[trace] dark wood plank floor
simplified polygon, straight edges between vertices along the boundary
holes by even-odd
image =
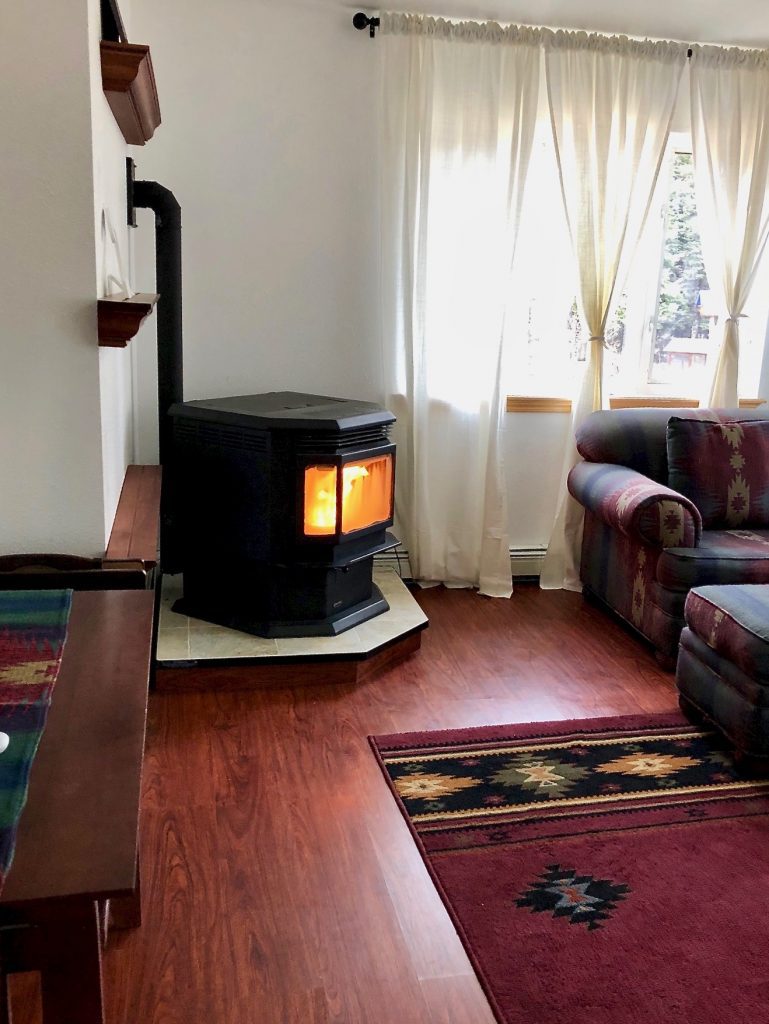
[[[109,1024],[489,1024],[493,1018],[465,955],[369,749],[367,734],[667,710],[676,707],[672,674],[661,672],[649,651],[604,614],[575,595],[521,585],[510,601],[485,599],[468,592],[434,589],[417,595],[432,622],[419,655],[358,688],[318,686],[257,692],[156,695],[152,700],[144,786],[143,839],[144,924],[139,931],[113,935],[105,960]],[[19,1017],[21,1024],[35,1019],[31,1012]]]

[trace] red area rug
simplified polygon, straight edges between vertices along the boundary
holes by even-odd
[[[374,737],[370,740],[500,1023],[507,1024],[725,1024],[746,1024],[769,1019],[769,780],[744,778],[717,736],[694,726],[678,715],[546,723]]]

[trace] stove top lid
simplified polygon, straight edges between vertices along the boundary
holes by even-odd
[[[263,394],[225,397],[178,403],[171,407],[168,414],[176,418],[196,419],[239,425],[253,429],[288,430],[347,431],[371,425],[393,423],[396,416],[375,403],[291,392],[271,392]]]

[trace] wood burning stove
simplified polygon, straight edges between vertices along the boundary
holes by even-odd
[[[336,635],[389,608],[372,579],[373,556],[398,544],[387,529],[393,522],[395,448],[388,435],[395,416],[373,403],[285,392],[263,394],[178,403],[169,410],[174,424],[174,456],[171,472],[172,499],[184,580],[184,595],[178,606],[184,614],[258,635],[270,637]]]

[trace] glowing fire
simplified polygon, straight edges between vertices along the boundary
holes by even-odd
[[[392,484],[392,461],[389,455],[346,465],[342,469],[342,531],[346,533],[389,519]],[[304,531],[306,535],[333,535],[337,529],[337,467],[317,465],[305,469],[305,498]]]

